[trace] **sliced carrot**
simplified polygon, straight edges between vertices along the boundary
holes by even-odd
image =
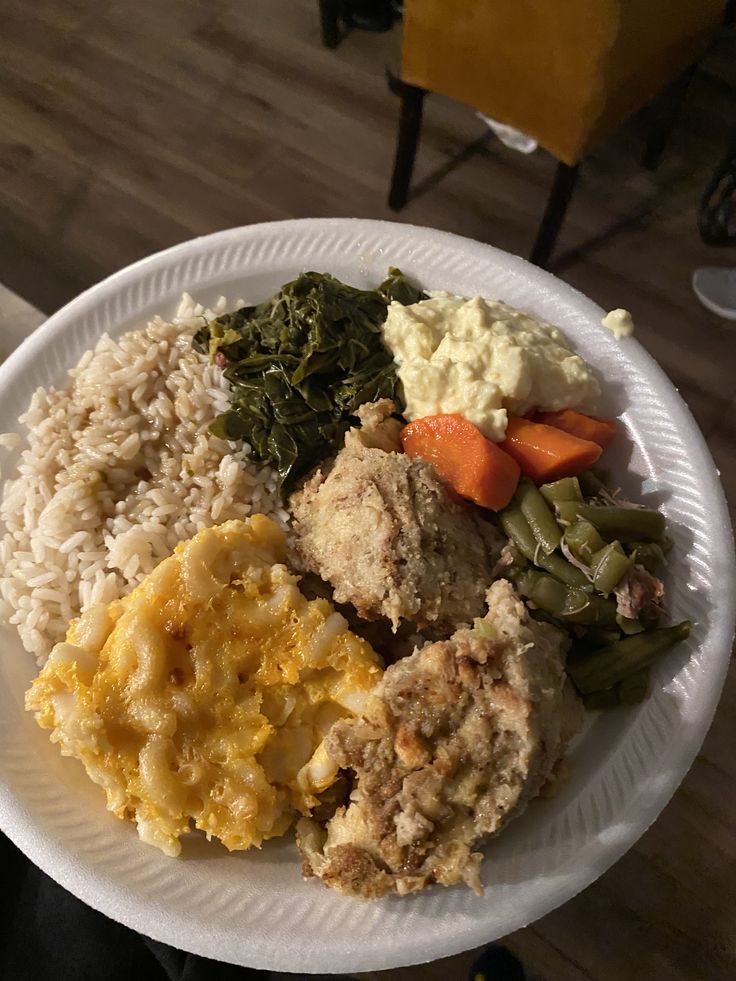
[[[524,474],[539,484],[566,477],[577,476],[591,466],[600,457],[602,450],[597,443],[579,438],[560,429],[518,417],[509,417],[505,440],[498,445],[516,460]]]
[[[459,415],[447,414],[421,418],[408,424],[401,432],[402,445],[407,455],[424,459],[432,463],[439,474],[457,493],[481,506],[494,510],[501,510],[509,503],[519,481],[520,469],[515,460],[483,435],[477,427]]]
[[[591,441],[598,444],[601,448],[605,448],[615,436],[617,428],[614,420],[596,418],[571,409],[565,409],[560,411],[548,412],[539,412],[534,416],[534,421],[557,428],[585,440]]]

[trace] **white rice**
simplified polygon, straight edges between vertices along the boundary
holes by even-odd
[[[261,511],[285,524],[288,517],[278,502],[273,471],[247,461],[249,447],[225,442],[208,433],[209,422],[229,405],[228,386],[220,370],[191,349],[192,335],[204,316],[214,317],[227,309],[224,297],[209,311],[185,294],[172,323],[157,317],[144,329],[131,332],[115,341],[105,334],[69,373],[72,382],[62,390],[38,388],[20,421],[28,430],[17,473],[5,483],[0,509],[0,619],[17,627],[24,647],[43,663],[53,645],[64,638],[70,620],[96,602],[109,602],[128,593],[180,542],[206,527]],[[13,449],[19,444],[16,434],[0,434],[0,448]]]

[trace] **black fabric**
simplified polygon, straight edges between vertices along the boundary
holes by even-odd
[[[507,948],[500,944],[492,944],[474,961],[468,977],[474,981],[526,981],[526,975],[519,959]]]

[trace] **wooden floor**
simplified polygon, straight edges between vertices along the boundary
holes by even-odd
[[[3,0],[0,35],[0,280],[49,312],[99,278],[152,251],[205,232],[258,221],[305,216],[394,217],[385,204],[397,107],[384,82],[383,65],[395,58],[396,36],[354,33],[333,53],[320,48],[314,0]],[[680,389],[708,439],[733,505],[736,494],[736,332],[696,303],[689,280],[697,265],[736,263],[736,251],[722,252],[702,245],[697,234],[696,211],[704,184],[733,135],[736,46],[725,38],[693,83],[666,161],[655,175],[638,168],[643,122],[637,119],[586,164],[552,270],[605,306],[632,309],[640,338]],[[732,719],[736,716],[736,676],[732,670],[712,731],[683,786],[653,828],[603,879],[565,906],[507,939],[533,977],[559,981],[654,979],[665,981],[718,981],[736,977],[736,835],[736,760]],[[434,97],[428,101],[417,179],[421,191],[398,219],[458,232],[524,255],[529,249],[555,164],[543,151],[525,158],[489,139],[470,154],[462,152],[485,133],[473,111]],[[380,974],[385,981],[464,980],[471,954],[423,967]]]

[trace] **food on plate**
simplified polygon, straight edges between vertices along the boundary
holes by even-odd
[[[477,427],[458,414],[425,417],[408,424],[401,432],[401,442],[405,453],[411,457],[419,457],[430,462],[438,473],[455,492],[483,507],[498,511],[508,504],[518,484],[520,469],[516,461],[484,436]]]
[[[324,600],[306,601],[287,565],[284,533],[270,519],[256,514],[250,522],[230,521],[180,544],[126,599],[94,606],[71,626],[67,640],[57,645],[27,695],[26,704],[65,754],[81,759],[91,779],[105,789],[108,808],[119,817],[135,820],[141,839],[171,855],[180,853],[180,837],[193,825],[231,849],[245,849],[285,832],[297,812],[306,815],[337,776],[337,764],[324,752],[323,739],[335,721],[360,711],[381,672],[377,657],[366,642],[350,633],[343,618]]]
[[[635,541],[648,538],[663,543],[666,529],[664,517],[660,512],[641,507],[601,503],[581,503],[574,501],[565,501],[556,505],[557,512],[561,520],[571,525],[578,521],[584,519],[604,535],[612,535],[624,541]]]
[[[401,453],[398,442],[394,451],[374,446],[376,430],[385,432],[386,418],[394,406],[387,400],[381,406],[384,422],[374,417],[366,427],[346,433],[345,444],[330,468],[318,469],[288,501],[294,520],[295,549],[303,566],[333,585],[335,602],[353,604],[360,616],[369,619],[387,617],[395,630],[403,618],[423,626],[431,624],[450,633],[456,623],[469,623],[485,609],[485,592],[491,580],[502,542],[495,528],[477,512],[452,498],[430,464]]]
[[[245,307],[207,323],[195,334],[194,347],[222,365],[231,387],[232,406],[219,416],[211,431],[227,440],[245,440],[250,447],[252,459],[272,465],[286,491],[321,461],[335,452],[360,405],[383,397],[400,398],[392,356],[383,341],[381,330],[389,303],[414,303],[424,295],[397,270],[391,268],[387,278],[376,290],[362,290],[346,285],[330,275],[308,272],[282,287],[274,297],[256,306]]]
[[[618,340],[627,337],[632,336],[634,332],[634,323],[630,312],[624,309],[618,308],[607,313],[601,321],[602,326],[611,331]]]
[[[614,420],[599,419],[579,412],[572,409],[565,409],[554,412],[541,412],[535,414],[533,421],[560,429],[582,439],[596,443],[603,449],[612,441],[616,434],[617,427]]]
[[[64,638],[70,620],[97,602],[111,602],[136,586],[176,545],[206,526],[260,512],[286,519],[275,492],[275,476],[268,467],[256,466],[238,449],[208,432],[213,416],[228,407],[228,387],[220,370],[192,351],[191,340],[202,310],[186,295],[171,323],[157,317],[145,327],[115,339],[105,335],[78,360],[65,387],[38,388],[20,422],[27,429],[27,441],[16,472],[4,482],[0,515],[0,618],[17,627],[24,648],[43,662],[54,645]]]
[[[565,634],[553,626],[533,620],[509,583],[499,580],[488,591],[488,613],[470,629],[459,629],[449,640],[431,643],[388,668],[362,718],[338,722],[328,735],[327,750],[340,764],[356,773],[356,782],[350,801],[323,827],[305,818],[298,823],[298,839],[306,874],[319,876],[327,885],[345,894],[374,899],[388,892],[411,893],[434,882],[449,886],[462,880],[480,893],[479,866],[483,855],[475,849],[483,837],[495,834],[520,813],[550,779],[568,741],[581,722],[580,707],[564,671]]]
[[[602,447],[597,443],[581,438],[555,426],[541,424],[522,417],[510,417],[504,439],[500,445],[501,449],[513,457],[519,465],[521,472],[530,477],[536,483],[546,483],[565,477],[576,476],[591,467],[601,455]]]
[[[552,513],[546,506],[542,497],[531,482],[525,479],[521,482],[511,502],[499,515],[500,524],[510,543],[514,547],[513,562],[509,562],[509,567],[518,568],[522,559],[530,561],[551,574],[561,583],[587,591],[592,589],[583,570],[556,551],[561,542],[551,529],[550,518],[554,521]]]
[[[647,696],[652,662],[690,633],[689,620],[668,627],[662,573],[671,544],[662,513],[630,502],[591,469],[617,435],[617,422],[594,415],[600,382],[558,329],[499,302],[423,292],[394,268],[376,289],[356,289],[325,273],[305,272],[259,305],[219,303],[207,310],[186,294],[175,316],[113,339],[105,336],[72,367],[65,387],[38,389],[21,421],[29,430],[25,447],[17,434],[0,434],[0,450],[22,453],[0,499],[0,619],[17,626],[23,646],[43,665],[25,700],[63,754],[79,759],[117,817],[134,819],[142,840],[176,856],[182,834],[197,828],[232,849],[248,849],[285,832],[296,819],[305,873],[346,894],[369,899],[463,881],[480,891],[480,847],[555,781],[568,741],[580,726],[582,710],[635,704]]]
[[[664,583],[655,575],[664,564],[669,545],[663,515],[610,494],[595,475],[587,471],[578,478],[564,478],[537,488],[528,478],[523,478],[509,506],[499,514],[500,523],[510,542],[504,552],[506,566],[503,571],[531,607],[574,631],[569,673],[590,708],[643,700],[648,690],[649,664],[690,632],[688,620],[668,629],[658,625],[664,613]],[[572,667],[580,662],[582,669]]]
[[[579,691],[585,695],[609,690],[624,683],[633,674],[643,681],[647,676],[642,674],[658,657],[680,641],[688,638],[692,625],[688,620],[671,627],[656,629],[649,633],[640,633],[624,637],[594,651],[586,656],[573,658],[568,667],[569,673]],[[647,685],[645,680],[643,687],[645,695]]]
[[[509,414],[523,415],[534,408],[547,411],[580,407],[599,397],[601,388],[590,367],[569,349],[561,330],[507,305],[477,297],[468,299],[443,293],[411,304],[391,303],[384,328],[384,339],[395,356],[406,403],[404,414],[408,421],[441,414],[459,414],[478,427],[485,436],[496,443],[503,439]]]

